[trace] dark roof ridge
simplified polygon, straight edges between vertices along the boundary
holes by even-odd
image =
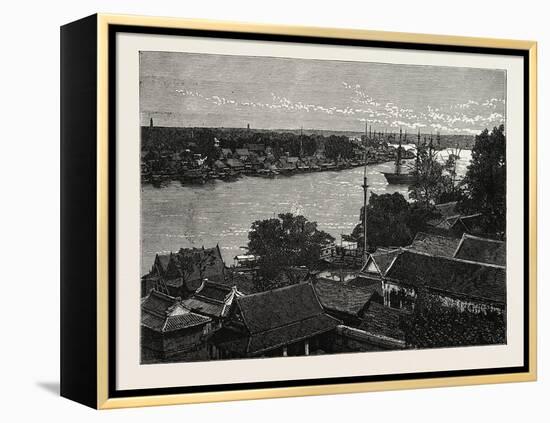
[[[272,292],[273,291],[281,291],[289,289],[297,285],[307,285],[307,284],[311,285],[311,282],[298,282],[300,283],[291,284],[283,287],[275,288],[269,290],[248,294],[239,298],[247,298],[255,296],[259,296],[267,294]]]
[[[162,297],[162,298],[177,301],[182,299],[179,297],[174,297],[162,292],[155,289],[151,289],[148,295],[149,296],[152,294]]]
[[[451,261],[460,262],[482,266],[486,267],[490,267],[500,269],[506,269],[506,266],[495,264],[475,261],[462,259],[461,258],[442,256],[435,255],[423,252],[420,252],[413,249],[409,249],[403,246],[402,250],[409,253],[422,255]],[[387,274],[393,264],[393,263],[388,269]]]
[[[237,285],[229,285],[214,281],[211,280],[207,278],[205,278],[204,283],[208,283],[209,285],[213,285],[217,287],[224,288],[228,290],[230,290],[237,287],[235,286]]]
[[[466,233],[464,233],[462,237],[467,238],[479,240],[491,242],[502,244],[505,244],[505,241],[490,238],[482,237]]]
[[[411,244],[418,238],[418,236],[422,234],[423,235],[429,237],[434,237],[453,240],[456,238],[441,235],[439,234],[433,234],[428,232],[420,231],[415,235]],[[402,247],[405,248],[407,247]]]

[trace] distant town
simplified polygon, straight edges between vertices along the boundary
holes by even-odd
[[[209,128],[156,128],[152,119],[149,126],[142,128],[142,183],[160,186],[166,181],[180,180],[183,185],[203,184],[211,180],[231,181],[244,176],[273,178],[311,172],[332,171],[355,167],[364,169],[362,180],[354,181],[364,194],[363,207],[356,211],[358,225],[340,240],[319,229],[317,223],[302,215],[289,212],[250,222],[246,252],[235,256],[232,263],[225,262],[220,251],[224,243],[157,253],[141,280],[141,364],[230,359],[295,356],[391,350],[458,347],[506,343],[506,281],[505,136],[503,124],[474,137],[372,130],[367,124],[360,134],[323,134],[305,131],[283,132]],[[388,184],[407,185],[408,199],[398,193],[370,194],[366,166],[391,161],[393,170],[384,174]],[[456,163],[464,147],[472,148],[476,155],[463,178],[457,175]],[[449,148],[451,152],[443,161],[438,152]]]
[[[281,175],[286,176],[303,173],[340,170],[364,166],[365,159],[369,165],[396,160],[399,145],[415,144],[426,145],[431,142],[433,150],[471,148],[475,137],[464,135],[447,135],[377,131],[366,125],[364,133],[313,130],[279,131],[256,130],[249,128],[192,128],[156,127],[151,117],[149,127],[142,127],[141,175],[143,182],[159,185],[166,181],[177,180],[184,184],[203,184],[210,180],[234,181],[243,175],[271,178]],[[412,150],[402,148],[400,160],[415,158]],[[371,140],[365,157],[365,139]]]

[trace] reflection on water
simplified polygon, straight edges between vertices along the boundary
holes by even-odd
[[[157,252],[175,251],[182,247],[207,247],[219,244],[226,264],[232,264],[234,256],[245,251],[241,247],[247,245],[248,231],[253,221],[273,217],[280,213],[287,212],[303,215],[310,220],[318,222],[318,227],[339,239],[341,234],[349,234],[358,222],[360,209],[362,205],[362,167],[340,171],[311,173],[271,179],[244,177],[234,182],[212,181],[200,186],[182,186],[178,181],[157,189],[149,184],[143,185],[141,191],[142,213],[142,275],[148,271]],[[400,192],[407,197],[407,186],[388,185],[381,172],[392,172],[393,163],[368,166],[369,191],[378,194]],[[470,155],[468,151],[463,153],[458,165],[459,176],[464,174]]]

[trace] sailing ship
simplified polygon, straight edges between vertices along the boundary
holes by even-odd
[[[391,185],[409,185],[415,182],[415,175],[410,173],[403,173],[401,168],[402,166],[403,155],[402,138],[402,131],[400,130],[399,138],[399,142],[396,153],[395,165],[394,172],[382,172],[387,181]]]

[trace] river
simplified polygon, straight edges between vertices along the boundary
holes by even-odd
[[[174,181],[160,188],[147,184],[142,185],[141,194],[142,216],[142,246],[141,269],[143,275],[150,269],[156,253],[174,251],[188,247],[211,247],[219,244],[226,265],[232,264],[234,255],[246,253],[241,247],[247,244],[249,230],[253,221],[273,217],[280,213],[289,212],[304,215],[307,219],[318,223],[318,228],[327,232],[340,241],[341,234],[349,234],[358,222],[363,199],[362,185],[363,167],[338,171],[321,172],[282,176],[271,179],[245,176],[235,182],[211,181],[203,185],[191,186],[182,186],[180,182]],[[400,192],[407,198],[407,185],[388,185],[381,172],[392,172],[393,162],[367,166],[369,191],[378,194]],[[459,177],[464,175],[471,156],[471,151],[463,151],[456,167]]]

